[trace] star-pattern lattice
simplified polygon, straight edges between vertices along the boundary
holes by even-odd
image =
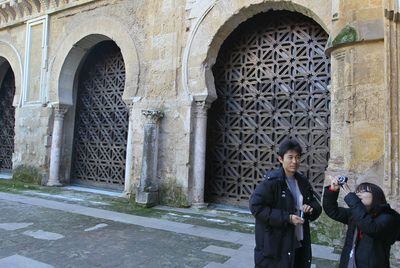
[[[307,175],[315,190],[320,193],[323,185],[324,173],[328,163],[330,135],[330,95],[328,86],[330,82],[330,59],[323,53],[328,36],[322,28],[310,19],[299,14],[281,11],[264,13],[239,26],[228,38],[223,45],[213,70],[218,98],[213,104],[209,112],[206,177],[206,197],[211,201],[247,206],[249,197],[262,178],[263,173],[278,166],[277,151],[279,144],[287,137],[297,138],[304,150],[301,166],[301,171]]]
[[[0,155],[0,171],[6,172],[10,172],[13,168],[12,163],[12,155],[14,151],[14,139],[15,133],[14,129],[15,123],[15,109],[12,104],[15,92],[15,80],[13,72],[11,68],[9,68],[2,82],[0,89]]]
[[[98,185],[114,188],[120,188],[124,183],[125,164],[128,126],[128,109],[122,99],[125,82],[125,67],[121,51],[111,42],[105,42],[98,45],[91,51],[79,75],[77,105],[75,121],[74,148],[71,178],[79,183]]]

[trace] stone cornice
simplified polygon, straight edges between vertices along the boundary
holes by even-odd
[[[17,24],[22,23],[28,20],[34,19],[41,16],[58,12],[71,8],[99,0],[0,0],[0,29]]]

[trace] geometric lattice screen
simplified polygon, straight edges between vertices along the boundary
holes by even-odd
[[[248,206],[248,198],[262,178],[262,174],[271,169],[278,167],[277,152],[280,143],[287,137],[297,138],[304,150],[300,171],[307,175],[317,193],[321,193],[324,175],[329,159],[330,127],[330,95],[328,86],[330,82],[330,59],[323,53],[329,35],[311,19],[296,13],[280,11],[275,11],[261,14],[242,24],[230,35],[221,48],[213,71],[218,98],[213,104],[209,112],[206,179],[206,197],[209,202],[227,203],[242,206]]]
[[[95,46],[90,52],[79,75],[76,108],[75,123],[74,144],[71,177],[75,182],[103,187],[121,189],[124,184],[125,165],[128,127],[128,109],[122,99],[125,82],[125,67],[122,55],[119,48],[112,41],[106,41]]]
[[[13,72],[11,68],[9,68],[1,84],[0,91],[0,171],[6,172],[10,172],[12,169],[12,155],[14,151],[14,137],[15,115],[15,109],[12,104],[15,92],[15,80]]]

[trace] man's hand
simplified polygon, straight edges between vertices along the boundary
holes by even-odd
[[[304,204],[302,208],[302,210],[305,212],[303,213],[310,214],[313,212],[313,208],[310,206],[306,204]]]
[[[304,223],[304,219],[303,219],[300,217],[296,215],[292,214],[288,217],[290,217],[290,223],[296,226],[299,225],[300,225]]]

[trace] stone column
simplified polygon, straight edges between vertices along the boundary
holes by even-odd
[[[193,171],[193,177],[192,206],[199,208],[206,207],[207,205],[204,201],[205,176],[206,156],[207,117],[207,111],[211,104],[205,100],[195,101],[194,124],[194,148]]]
[[[47,186],[61,186],[59,179],[59,172],[61,156],[62,145],[63,135],[64,120],[64,116],[68,109],[68,106],[60,104],[56,104],[54,107],[54,122],[52,136],[51,150],[50,161],[50,172],[48,181]]]
[[[385,163],[384,186],[387,197],[397,209],[400,209],[400,122],[400,93],[399,89],[400,83],[400,70],[399,66],[400,60],[400,54],[398,50],[400,42],[399,28],[400,16],[400,8],[397,4],[397,1],[387,0],[384,1],[385,9],[385,47],[386,57],[385,62],[386,66],[385,71],[386,86],[385,127]],[[400,260],[400,253],[398,257]]]
[[[138,187],[136,194],[136,203],[149,207],[156,205],[158,202],[158,188],[157,175],[158,153],[159,124],[160,120],[163,116],[163,112],[156,110],[143,110],[142,113],[145,116],[146,120],[144,127],[144,134],[142,160],[140,181]]]
[[[400,22],[400,7],[397,0],[384,0],[385,16],[384,22],[385,28],[385,71],[385,92],[386,96],[385,115],[385,152],[384,159],[385,163],[384,176],[384,189],[387,199],[395,209],[400,210],[400,70],[399,66],[400,60],[400,54],[398,48],[400,44],[399,26]],[[400,247],[399,243],[395,243],[392,248],[393,255],[398,263],[400,262]]]
[[[134,159],[133,152],[133,117],[133,106],[131,105],[130,104],[129,109],[128,130],[126,156],[125,178],[125,185],[124,189],[123,196],[129,198],[131,194],[132,190],[133,168],[133,164]]]

